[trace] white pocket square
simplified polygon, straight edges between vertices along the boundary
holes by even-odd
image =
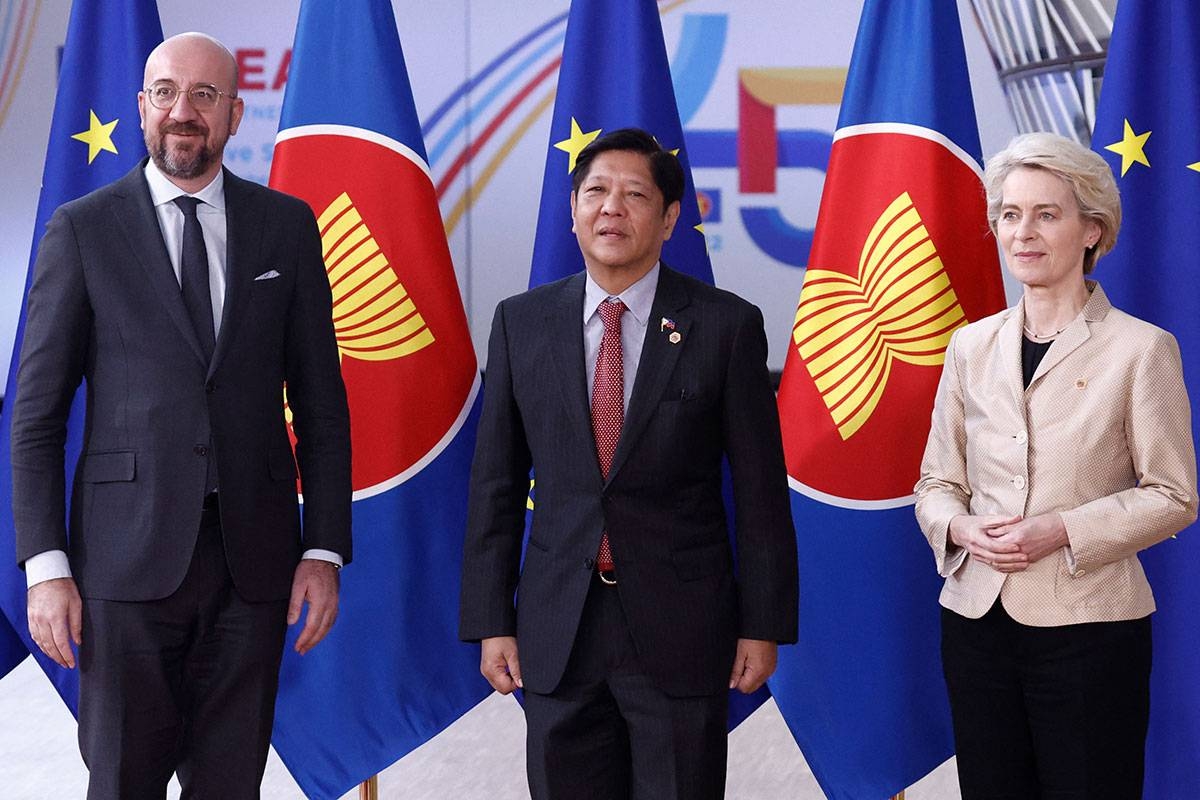
[[[256,281],[268,280],[280,277],[280,273],[274,268],[255,277],[253,280]]]

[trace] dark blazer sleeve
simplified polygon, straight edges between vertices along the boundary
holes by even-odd
[[[293,428],[297,438],[296,454],[304,497],[303,516],[303,547],[336,551],[348,565],[351,560],[351,456],[349,412],[332,319],[332,295],[322,256],[320,235],[312,211],[302,202],[288,197],[300,240],[297,255],[297,280],[289,317],[285,370],[289,406],[293,412]]]
[[[766,365],[767,346],[760,309],[747,303],[733,340],[724,387],[723,444],[731,471],[738,566],[740,637],[790,643],[797,641],[798,591],[797,547],[790,509],[777,406]]]
[[[66,426],[73,397],[83,378],[89,346],[92,315],[87,297],[77,238],[71,217],[66,208],[60,208],[52,217],[39,247],[26,304],[26,320],[11,419],[12,500],[18,564],[46,550],[67,550],[64,462]]]
[[[506,303],[501,303],[497,308],[491,329],[482,414],[478,433],[470,483],[467,527],[463,559],[459,635],[463,640],[472,641],[495,636],[512,636],[516,634],[516,615],[514,599],[518,578],[531,464],[531,456],[522,419],[515,399],[506,325]]]

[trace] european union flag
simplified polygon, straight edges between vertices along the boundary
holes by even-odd
[[[343,570],[339,618],[327,640],[304,657],[285,650],[273,734],[275,749],[309,798],[336,798],[431,738],[491,693],[479,670],[479,648],[458,642],[456,627],[467,491],[478,413],[479,371],[429,170],[391,3],[386,0],[302,0],[270,184],[307,201],[317,217],[334,301],[333,318],[351,415],[355,560]]]
[[[571,191],[571,174],[578,152],[601,135],[621,128],[636,127],[650,132],[666,150],[677,151],[686,179],[680,216],[673,235],[663,248],[663,261],[674,268],[712,284],[713,274],[707,251],[656,2],[652,0],[573,0],[570,7],[543,182],[529,284],[531,288],[584,270],[583,258],[574,235],[568,199]]]
[[[801,607],[799,644],[783,653],[771,692],[829,800],[873,800],[895,794],[928,773],[953,753],[951,723],[940,661],[938,594],[942,584],[911,507],[945,349],[953,329],[1003,308],[1004,298],[995,242],[987,233],[978,133],[956,4],[937,0],[867,0],[863,7],[807,269],[778,397],[799,553]]]
[[[1200,235],[1196,217],[1200,196],[1200,5],[1186,0],[1120,0],[1117,10],[1091,146],[1112,165],[1122,197],[1123,220],[1116,249],[1098,263],[1096,275],[1117,307],[1169,330],[1178,338],[1193,409],[1193,434],[1197,433],[1195,409],[1200,395],[1200,296],[1195,281]],[[1155,800],[1200,796],[1200,629],[1194,617],[1200,598],[1195,572],[1200,562],[1200,530],[1195,526],[1139,555],[1154,591],[1158,610],[1152,617],[1154,642],[1150,725],[1146,753],[1145,798]]]
[[[137,107],[137,93],[141,89],[145,61],[152,49],[162,41],[162,31],[155,0],[77,0],[72,4],[38,206],[29,276],[46,223],[57,207],[123,176],[146,154]],[[6,403],[0,422],[0,605],[8,627],[28,652],[32,652],[74,714],[77,708],[78,688],[77,672],[60,668],[42,654],[29,637],[27,628],[25,574],[16,566],[11,501],[11,478],[9,409]],[[83,440],[82,389],[77,395],[69,423],[67,443],[67,487]],[[5,394],[12,397],[25,324],[25,308],[22,304]],[[0,675],[14,655],[11,636],[0,634]]]
[[[684,169],[685,183],[680,215],[672,237],[663,247],[662,260],[673,268],[711,284],[714,280],[672,82],[657,4],[652,0],[573,0],[570,8],[545,167],[529,283],[531,288],[584,270],[583,257],[573,232],[570,211],[571,174],[578,154],[586,145],[605,133],[633,126],[650,132],[663,148],[675,152]],[[749,696],[731,691],[729,721],[731,730],[770,697],[766,686]]]

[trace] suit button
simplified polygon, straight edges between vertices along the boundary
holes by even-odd
[[[1027,443],[1028,439],[1027,433],[1024,431],[1020,431],[1016,434],[1015,438],[1018,444],[1022,444],[1023,445]]]
[[[193,451],[195,455],[200,456],[206,456],[208,453],[208,447],[204,445],[198,445],[200,444],[194,446]]]
[[[594,558],[590,557],[584,558],[584,565],[585,569],[590,571],[594,568],[595,562]]]
[[[1020,475],[1015,475],[1012,480],[1013,485],[1019,490],[1023,490],[1026,485],[1026,479]]]

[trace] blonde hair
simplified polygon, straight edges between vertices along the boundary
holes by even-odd
[[[1120,195],[1111,170],[1102,157],[1072,140],[1051,133],[1038,132],[1018,135],[1001,151],[988,160],[984,174],[989,228],[995,233],[1003,200],[1002,189],[1005,179],[1018,168],[1042,169],[1056,175],[1068,184],[1084,219],[1096,223],[1100,230],[1099,240],[1084,252],[1083,271],[1087,275],[1093,271],[1096,261],[1115,246],[1121,222]]]

